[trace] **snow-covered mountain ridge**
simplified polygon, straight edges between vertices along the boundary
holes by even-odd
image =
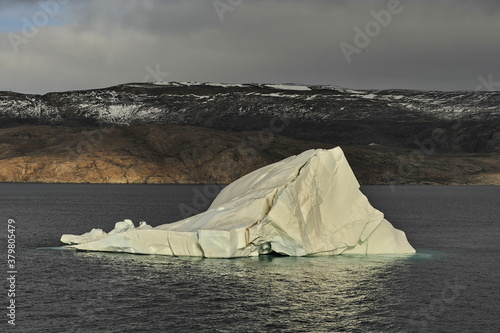
[[[340,145],[367,145],[371,143],[403,148],[420,149],[424,141],[433,140],[432,145],[442,151],[485,152],[500,151],[500,93],[468,91],[449,92],[402,90],[354,90],[322,85],[309,86],[292,84],[236,84],[177,82],[159,82],[155,83],[131,83],[100,89],[47,93],[43,95],[33,95],[8,92],[0,92],[0,127],[30,124],[43,124],[73,126],[87,126],[107,124],[130,126],[144,124],[169,125],[190,125],[226,131],[265,131],[298,139]],[[436,132],[440,136],[435,140]]]
[[[0,92],[0,116],[4,122],[8,119],[37,120],[57,124],[81,120],[90,120],[105,123],[130,125],[145,123],[198,125],[210,127],[225,127],[215,124],[219,121],[254,119],[265,119],[276,117],[303,121],[307,123],[330,123],[338,121],[449,121],[457,120],[468,121],[485,121],[500,120],[500,93],[468,91],[448,92],[404,90],[354,90],[322,85],[309,86],[289,84],[232,84],[177,82],[159,82],[157,83],[131,83],[100,89],[48,93],[44,95],[35,95],[6,92]]]

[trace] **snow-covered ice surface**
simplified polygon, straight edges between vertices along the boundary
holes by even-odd
[[[341,149],[339,147],[329,150],[310,150],[259,169],[241,178],[224,188],[206,212],[174,223],[164,224],[153,228],[143,222],[137,229],[130,220],[119,222],[109,234],[97,228],[83,235],[63,235],[61,241],[80,250],[224,258],[253,256],[275,252],[292,256],[353,254],[407,254],[415,252],[403,232],[394,228],[384,217],[383,213],[373,208],[359,189],[359,185]]]
[[[311,89],[309,87],[300,85],[287,85],[271,84],[267,84],[266,86],[271,88],[283,90],[303,91],[310,91]]]

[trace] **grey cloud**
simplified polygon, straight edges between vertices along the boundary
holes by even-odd
[[[491,74],[500,82],[497,63],[500,51],[496,36],[500,28],[500,8],[496,1],[468,2],[464,0],[422,1],[402,1],[403,12],[393,16],[389,25],[383,28],[359,54],[353,54],[351,64],[347,62],[339,46],[341,42],[354,44],[355,27],[364,28],[366,23],[374,19],[370,11],[386,10],[388,2],[375,0],[362,2],[315,0],[308,1],[290,0],[245,0],[224,14],[224,22],[220,21],[211,1],[149,1],[115,0],[71,2],[73,22],[65,26],[41,28],[39,34],[23,47],[19,55],[13,56],[4,33],[0,38],[0,59],[4,65],[0,70],[0,90],[41,91],[89,88],[145,79],[146,67],[159,65],[162,70],[170,73],[166,80],[193,81],[247,82],[291,82],[316,84],[331,84],[355,88],[402,88],[450,90],[475,88],[481,75],[485,77]]]

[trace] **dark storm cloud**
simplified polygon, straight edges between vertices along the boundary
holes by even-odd
[[[28,43],[20,45],[18,54],[14,55],[6,33],[0,36],[0,59],[4,65],[0,77],[0,90],[41,91],[96,87],[152,78],[151,67],[170,74],[160,79],[184,81],[253,82],[287,82],[329,84],[358,88],[405,88],[453,90],[458,89],[475,89],[481,77],[486,78],[491,75],[495,81],[500,81],[497,62],[500,54],[497,34],[500,29],[500,2],[491,0],[479,1],[452,0],[432,1],[401,1],[396,14],[392,14],[387,24],[376,27],[377,21],[373,14],[387,12],[390,1],[264,0],[221,1],[139,0],[72,1],[60,6],[67,25],[42,27]],[[371,28],[368,45],[356,45],[357,31],[366,34],[365,27]],[[347,57],[341,46],[347,44],[357,49]],[[22,1],[39,11],[39,1]],[[0,1],[0,8],[12,5],[12,1]]]

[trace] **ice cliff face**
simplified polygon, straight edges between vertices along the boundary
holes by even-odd
[[[5,122],[11,119],[40,120],[45,122],[61,124],[83,121],[92,121],[119,124],[134,124],[145,123],[198,125],[209,127],[234,127],[237,131],[249,118],[259,130],[263,126],[258,121],[274,117],[313,122],[331,122],[345,120],[381,121],[440,120],[452,120],[479,121],[500,120],[500,92],[474,92],[468,91],[452,92],[398,90],[374,90],[366,91],[345,89],[333,86],[312,86],[257,84],[230,84],[175,82],[167,83],[140,83],[126,84],[103,89],[50,93],[43,95],[27,95],[8,92],[0,92],[0,120]]]
[[[61,241],[81,250],[224,258],[253,256],[275,252],[292,256],[354,254],[406,254],[415,252],[402,231],[396,229],[386,220],[381,212],[373,208],[359,189],[359,184],[339,147],[329,150],[311,150],[259,169],[239,179],[223,189],[207,211],[180,221],[152,228],[144,223],[137,228],[128,220],[117,223],[115,229],[108,234],[97,228],[84,235],[63,235]]]

